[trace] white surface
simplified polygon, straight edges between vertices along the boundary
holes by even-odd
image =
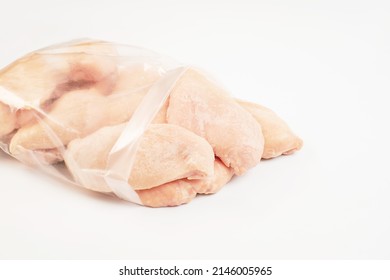
[[[144,208],[71,186],[24,166],[2,153],[0,157],[0,258],[64,258],[195,259],[231,258],[240,259],[256,258],[279,259],[335,259],[390,258],[390,205],[389,144],[390,42],[390,6],[388,1],[97,1],[39,1],[9,1],[0,9],[0,67],[4,66],[27,52],[47,45],[80,37],[90,37],[144,46],[206,69],[217,77],[235,96],[264,104],[278,112],[305,141],[304,150],[292,156],[265,161],[242,177],[236,178],[217,195],[200,197],[188,205],[175,208],[155,209]]]

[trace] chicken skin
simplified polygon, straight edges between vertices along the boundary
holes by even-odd
[[[303,141],[293,133],[289,127],[276,113],[269,109],[263,106],[256,104],[239,100],[238,99],[238,103],[249,112],[253,115],[254,118],[258,121],[261,126],[265,141],[264,146],[264,151],[261,158],[268,159],[273,158],[282,155],[286,155],[291,154],[300,149],[303,145]]]
[[[255,119],[221,88],[211,81],[198,71],[193,69],[188,69],[177,82],[176,85],[170,94],[169,104],[167,112],[167,122],[181,126],[195,133],[204,138],[210,143],[213,148],[215,153],[227,167],[232,167],[236,175],[241,175],[259,163],[263,150],[264,140],[260,126]]]
[[[210,145],[206,140],[187,130],[176,125],[164,124],[151,124],[142,136],[135,154],[133,164],[130,157],[122,162],[131,167],[131,173],[128,180],[129,185],[135,190],[149,189],[169,182],[184,178],[193,179],[201,179],[214,175],[214,154]],[[105,171],[108,165],[111,150],[125,127],[125,123],[120,125],[105,127],[86,137],[81,139],[76,139],[69,144],[65,157],[65,161],[69,169],[79,181],[83,181],[83,176],[82,172],[85,170],[100,170]],[[102,177],[99,183],[95,183],[92,185],[85,185],[85,187],[102,192],[112,192]]]

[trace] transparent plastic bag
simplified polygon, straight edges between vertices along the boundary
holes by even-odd
[[[199,193],[215,193],[236,174],[240,175],[260,161],[264,148],[264,139],[260,122],[256,120],[256,116],[246,110],[221,87],[202,72],[182,65],[170,59],[145,49],[101,41],[79,40],[34,51],[0,71],[0,147],[8,154],[29,165],[37,166],[48,173],[74,184],[96,191],[113,194],[127,201],[154,207],[179,205],[188,202]],[[302,146],[300,139],[294,138],[279,153],[291,153]]]

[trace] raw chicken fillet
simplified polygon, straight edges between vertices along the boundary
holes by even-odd
[[[43,49],[27,55],[0,71],[0,148],[24,163],[39,167],[52,174],[91,190],[116,195],[127,200],[151,207],[176,206],[187,203],[197,196],[217,193],[236,175],[241,176],[265,159],[291,154],[302,148],[303,142],[275,112],[261,105],[235,99],[223,88],[201,71],[192,67],[183,67],[171,62],[152,52],[139,48],[119,45],[101,41],[87,41],[67,43]]]

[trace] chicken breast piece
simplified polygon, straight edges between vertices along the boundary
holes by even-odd
[[[140,190],[136,191],[141,201],[144,206],[153,207],[166,207],[177,206],[188,203],[195,197],[197,193],[194,189],[190,180],[175,180],[177,181],[170,182],[160,186],[145,190]]]
[[[32,54],[23,58],[8,66],[0,72],[0,86],[4,87],[22,99],[28,104],[38,106],[54,98],[57,98],[61,95],[55,90],[65,87],[68,89],[88,87],[107,78],[116,73],[116,63],[113,57],[107,56],[90,55],[85,53],[76,53],[72,54]]]
[[[0,139],[14,130],[16,125],[16,118],[15,114],[11,111],[10,107],[0,102]]]
[[[37,53],[31,54],[17,61],[0,71],[0,87],[2,87],[24,101],[24,106],[19,105],[15,109],[17,121],[13,123],[12,131],[30,122],[36,112],[35,108],[39,108],[44,109],[64,93],[76,89],[93,87],[105,94],[110,93],[113,88],[117,73],[116,59],[112,56],[94,55],[81,52],[79,53],[51,54],[41,54]],[[8,104],[14,108],[14,104]],[[0,100],[5,101],[0,96]]]
[[[43,123],[36,122],[21,128],[16,134],[12,140],[11,147],[11,151],[14,155],[18,155],[17,146],[32,150],[43,150],[52,149],[58,147],[59,142],[53,142],[53,134],[61,140],[60,143],[66,145],[73,139],[84,136],[102,127],[121,123],[130,119],[133,114],[153,83],[160,78],[160,74],[156,68],[152,68],[144,69],[142,64],[135,64],[121,69],[118,74],[118,79],[112,94],[108,96],[100,95],[101,91],[95,88],[69,92],[53,103],[49,112]],[[160,111],[155,118],[154,123],[165,123],[166,104],[165,109]]]
[[[240,106],[225,91],[196,70],[192,69],[188,69],[179,80],[170,94],[169,104],[167,112],[167,122],[181,126],[193,132],[206,139],[212,146],[216,155],[220,158],[225,165],[234,169],[235,174],[241,175],[254,166],[259,163],[263,150],[264,141],[260,126],[252,116]]]
[[[295,135],[289,127],[276,113],[269,109],[263,106],[256,104],[239,100],[237,101],[240,105],[253,115],[254,118],[260,123],[264,137],[265,141],[263,154],[261,158],[268,159],[273,158],[279,156],[283,154],[286,155],[291,154],[298,150],[303,146],[303,142],[300,138]]]
[[[42,122],[34,122],[19,129],[12,139],[10,145],[10,150],[12,154],[16,154],[18,146],[31,150],[41,150],[52,149],[63,145],[67,145],[73,139],[85,136],[104,126],[117,124],[129,120],[138,105],[144,96],[144,92],[137,92],[133,94],[128,94],[105,96],[101,95],[100,92],[94,89],[88,89],[86,90],[79,90],[68,93],[54,103],[51,110],[43,120]],[[57,138],[61,141],[53,141],[53,137]]]
[[[191,178],[196,179],[205,178],[214,174],[214,154],[211,147],[207,141],[193,133],[185,129],[175,125],[165,124],[151,124],[142,136],[137,150],[135,155],[134,164],[128,182],[131,187],[135,190],[149,189],[158,186],[183,178]],[[81,181],[85,187],[96,191],[105,192],[111,192],[111,189],[107,186],[102,176],[100,180],[93,179],[90,184],[88,179],[82,178],[86,173],[85,170],[90,171],[97,171],[100,175],[106,168],[108,163],[110,152],[125,127],[125,124],[115,126],[105,127],[82,139],[76,139],[69,144],[66,154],[65,161],[70,171]]]
[[[159,207],[176,206],[188,203],[198,194],[210,194],[218,192],[224,185],[230,181],[234,173],[233,169],[226,167],[217,157],[214,163],[214,175],[204,179],[191,180],[185,179],[178,180],[159,186],[150,189],[137,191],[141,201],[144,206],[155,207]]]
[[[217,192],[225,185],[230,181],[234,174],[234,170],[228,167],[222,163],[220,159],[216,158],[214,164],[214,176],[209,177],[204,179],[196,180],[191,180],[190,182],[194,190],[199,194],[212,194]]]
[[[117,81],[115,85],[114,91],[115,93],[132,92],[141,88],[145,87],[149,87],[159,79],[162,77],[162,73],[159,73],[158,69],[151,67],[147,68],[142,64],[136,64],[127,66],[120,70]]]
[[[24,151],[13,156],[16,158],[16,159],[27,165],[34,166],[48,165],[52,164],[57,163],[63,160],[62,155],[58,149],[53,149],[51,150],[44,150],[28,151]]]

